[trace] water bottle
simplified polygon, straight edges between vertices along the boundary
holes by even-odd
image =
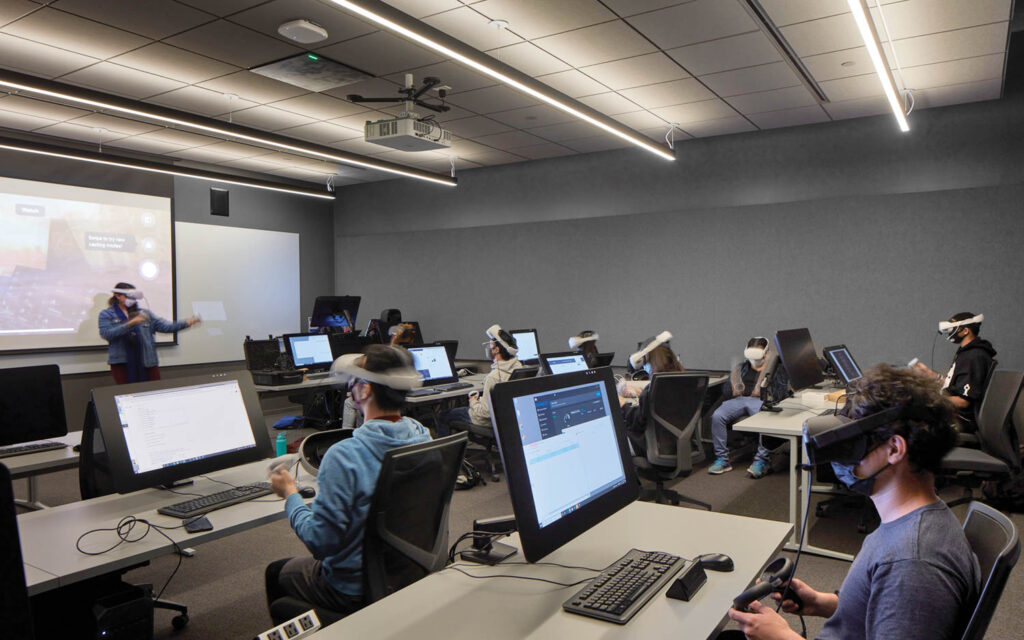
[[[287,441],[286,437],[284,433],[279,433],[276,439],[276,456],[280,457],[287,454]]]

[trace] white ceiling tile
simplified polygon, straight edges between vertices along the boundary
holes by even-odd
[[[651,139],[651,140],[660,144],[667,144],[668,127],[665,126],[641,129],[637,129],[638,132]],[[673,133],[673,138],[674,143],[687,140],[693,137],[680,129],[676,128]]]
[[[971,0],[967,2],[960,0],[907,0],[903,2],[883,5],[884,17],[893,39],[899,39],[997,22],[1006,22],[1011,18],[1011,0]],[[876,25],[880,23],[876,16]],[[880,35],[883,30],[879,27]]]
[[[57,121],[63,121],[79,117],[90,113],[80,109],[52,103],[47,101],[34,99],[17,95],[8,95],[0,94],[0,110],[11,111]]]
[[[199,162],[214,163],[224,163],[239,159],[238,157],[230,154],[221,153],[209,147],[195,147],[172,152],[168,155],[175,157]],[[268,165],[266,169],[274,168],[274,165]]]
[[[376,76],[383,76],[441,62],[444,57],[402,38],[383,31],[379,31],[374,33],[329,46],[317,49],[318,53]]]
[[[280,167],[281,165],[277,163],[268,162],[261,156],[250,158],[241,158],[219,163],[227,166],[254,171],[267,172]],[[198,151],[202,148],[194,150]]]
[[[248,126],[270,131],[274,131],[312,123],[315,119],[292,112],[279,109],[265,105],[258,106],[234,112],[232,118],[233,122]]]
[[[902,75],[907,87],[914,89],[920,89],[993,79],[1001,79],[1003,75],[1004,63],[1004,57],[1002,53],[914,67],[903,67]]]
[[[746,93],[769,90],[798,85],[800,81],[788,65],[782,62],[768,64],[703,76],[699,79],[709,88],[720,96],[724,97]]]
[[[734,134],[758,130],[756,127],[742,116],[733,116],[724,118],[688,123],[683,127],[688,134],[695,138]]]
[[[1005,52],[1009,27],[1007,23],[995,23],[987,25],[950,31],[894,41],[895,50],[900,63],[904,68]]]
[[[577,68],[654,52],[656,48],[622,21],[615,21],[588,27],[535,40],[536,45]]]
[[[185,49],[240,67],[249,68],[300,53],[302,49],[227,21],[218,20],[166,39],[166,43]]]
[[[471,70],[460,64],[449,61],[410,70],[409,72],[414,74],[414,79],[418,86],[422,85],[423,79],[427,77],[437,77],[442,81],[442,85],[450,86],[452,92],[462,92],[499,84],[497,80]],[[392,93],[399,88],[398,85],[404,85],[404,74],[400,73],[387,76],[387,79],[396,83],[395,89],[389,89],[388,93]],[[433,90],[429,95],[436,98],[437,93]],[[350,94],[358,91],[349,91]]]
[[[997,99],[1002,95],[1002,80],[998,78],[974,82],[925,89],[915,93],[915,110],[979,101]]]
[[[636,110],[638,105],[619,94],[614,92],[609,92],[605,93],[579,98],[580,102],[606,115],[613,115],[632,112]]]
[[[362,113],[338,118],[331,120],[331,123],[340,126],[353,130],[362,135],[364,131],[366,121],[374,121],[391,118],[393,116],[380,111],[372,110]]]
[[[38,129],[56,124],[54,120],[47,119],[16,112],[0,110],[0,127],[5,127],[22,130],[33,130]]]
[[[420,109],[421,115],[429,115],[434,116],[435,120],[443,123],[448,121],[470,117],[476,114],[451,104],[446,101],[445,107],[447,106],[449,110],[442,113]]]
[[[636,130],[644,130],[656,127],[660,127],[663,131],[667,131],[667,124],[663,119],[656,115],[645,110],[622,114],[618,114],[612,117],[625,125]]]
[[[606,5],[620,16],[625,17],[640,13],[644,13],[683,3],[690,0],[603,0]]]
[[[465,138],[474,138],[509,130],[510,126],[483,116],[475,116],[473,117],[449,121],[445,126],[451,129],[453,133]]]
[[[633,102],[647,109],[711,99],[716,96],[701,83],[697,79],[689,78],[668,82],[623,90],[619,92]]]
[[[888,101],[882,96],[871,97],[837,102],[830,102],[822,105],[832,118],[836,120],[863,117],[891,113]]]
[[[236,95],[241,99],[257,103],[269,103],[306,93],[305,89],[265,77],[246,70],[200,83],[200,86],[219,93]]]
[[[160,39],[189,29],[214,19],[211,15],[170,0],[59,0],[56,4],[56,8],[99,22],[153,39]]]
[[[351,129],[327,122],[315,122],[295,127],[281,130],[277,132],[281,135],[292,137],[320,144],[325,144],[341,140],[348,140],[361,135]]]
[[[404,82],[404,76],[400,74],[395,74],[387,78],[400,78],[399,82],[384,78],[367,78],[355,83],[339,87],[322,92],[323,94],[337,98],[347,100],[349,95],[355,94],[365,97],[401,97],[399,90]],[[417,77],[417,83],[421,78]]]
[[[195,7],[216,15],[221,16],[232,14],[241,11],[265,1],[266,0],[177,0],[180,2],[187,5]]]
[[[471,140],[467,140],[462,138],[453,138],[451,147],[445,152],[464,158],[470,158],[474,155],[483,153],[487,153],[493,150],[492,148]]]
[[[529,159],[539,159],[557,157],[574,154],[576,152],[561,145],[553,143],[544,143],[544,144],[520,148],[516,149],[516,153]]]
[[[737,114],[733,108],[721,100],[715,99],[699,102],[670,106],[653,109],[652,112],[661,117],[667,122],[681,124],[684,130],[689,131],[686,123],[730,117]]]
[[[191,151],[201,152],[218,156],[222,159],[212,161],[220,161],[250,157],[260,156],[264,156],[274,153],[268,150],[269,149],[234,142],[224,141],[193,148]],[[179,152],[174,155],[181,155],[186,152]]]
[[[70,121],[69,123],[92,128],[101,128],[106,129],[113,135],[118,133],[126,135],[136,135],[159,129],[158,125],[97,113],[92,113]]]
[[[742,113],[747,114],[816,105],[817,101],[803,85],[775,90],[740,95],[727,98],[726,101]]]
[[[536,106],[490,114],[491,118],[517,128],[530,128],[574,120],[575,118],[561,110],[545,105]]]
[[[873,65],[866,47],[860,46],[854,48],[802,57],[802,61],[813,78],[819,83],[824,81],[870,73],[874,73]]]
[[[666,52],[693,75],[704,75],[712,73],[775,62],[782,59],[777,50],[764,34],[758,31],[673,49]]]
[[[322,183],[327,175],[333,172],[326,169],[323,171],[312,171],[300,168],[290,167],[282,167],[268,172],[277,175],[305,182],[311,182]]]
[[[461,7],[464,5],[458,0],[385,0],[386,3],[407,14],[415,18],[421,18],[425,16],[432,15],[441,12]]]
[[[184,83],[107,62],[101,62],[94,65],[63,76],[61,80],[103,91],[138,99],[144,98],[176,89],[182,87]]]
[[[29,13],[40,8],[40,4],[27,0],[5,0],[0,6],[0,27]]]
[[[306,19],[324,28],[329,33],[326,39],[311,46],[321,47],[376,31],[378,27],[360,19],[329,2],[320,2],[316,0],[275,0],[229,16],[228,20],[245,26],[271,37],[305,49],[312,45],[297,43],[279,34],[277,30],[282,23],[297,19]]]
[[[856,76],[821,82],[818,84],[830,101],[838,102],[884,95],[879,79],[874,73]]]
[[[424,23],[437,29],[475,49],[482,51],[512,45],[524,40],[509,29],[498,29],[488,26],[490,19],[468,7],[463,7],[421,19]]]
[[[581,71],[604,84],[613,90],[617,90],[690,77],[688,73],[675,62],[662,53],[658,52],[592,66],[584,67]]]
[[[305,95],[274,102],[271,106],[319,120],[329,120],[367,111],[367,107],[340,99],[316,93],[311,93]]]
[[[238,68],[215,60],[161,43],[157,42],[114,58],[110,61],[117,64],[191,84],[201,82],[216,77],[236,72]]]
[[[178,145],[182,147],[191,147],[209,145],[218,141],[218,139],[207,136],[169,128],[162,128],[135,137],[139,139],[158,141]]]
[[[168,154],[172,152],[182,150],[184,146],[159,140],[143,138],[139,136],[133,136],[110,142],[105,144],[109,146],[156,154]]]
[[[544,143],[545,139],[523,131],[515,130],[476,138],[475,141],[481,144],[504,150],[512,150],[518,147],[522,147],[536,145]]]
[[[553,34],[574,30],[615,19],[616,15],[594,0],[561,0],[554,2],[547,0],[486,0],[472,5],[473,10],[478,11],[490,19],[501,19],[509,22],[509,30],[529,40],[534,40]]]
[[[157,104],[189,112],[210,116],[214,116],[248,108],[255,106],[256,103],[238,98],[229,99],[225,94],[196,86],[187,86],[152,97],[148,101]]]
[[[783,27],[780,30],[793,49],[801,58],[812,55],[864,46],[853,17],[850,13],[846,13]],[[880,32],[880,41],[886,40]]]
[[[521,162],[524,158],[518,155],[503,151],[495,150],[485,154],[480,154],[473,157],[473,162],[477,163],[484,166],[490,166],[510,163]]]
[[[695,1],[628,18],[628,22],[637,28],[661,48],[668,49],[757,30],[757,25],[750,17],[738,0],[695,0]]]
[[[54,78],[95,63],[97,59],[54,47],[6,34],[0,32],[0,57],[4,67],[42,77]]]
[[[455,105],[477,113],[484,114],[529,106],[537,104],[536,100],[508,87],[501,85],[455,94],[449,97],[448,101]]]
[[[127,137],[124,133],[115,132],[110,130],[100,131],[95,127],[80,124],[75,121],[58,123],[42,129],[36,129],[37,133],[68,139],[77,140],[94,145],[106,144],[113,141]]]
[[[569,65],[530,42],[522,43],[489,51],[488,55],[530,76],[539,76],[569,69]]]
[[[752,114],[748,115],[749,119],[762,129],[781,128],[830,121],[829,115],[817,105]]]
[[[595,136],[597,129],[591,125],[581,121],[576,120],[574,121],[530,129],[530,132],[546,140],[557,142],[568,140],[578,139]]]
[[[631,145],[631,143],[612,135],[599,135],[570,141],[563,143],[568,147],[581,153],[586,153],[611,150],[623,148]]]
[[[107,58],[141,46],[148,42],[145,38],[66,13],[49,8],[43,8],[23,18],[5,26],[2,30],[9,34],[46,44],[60,43],[61,48],[97,58]]]
[[[538,77],[537,79],[560,92],[574,98],[606,92],[609,88],[574,69],[565,71]]]
[[[774,24],[780,27],[796,23],[808,21],[849,12],[848,0],[760,0],[761,4]]]

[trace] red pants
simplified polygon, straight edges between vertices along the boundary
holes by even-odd
[[[122,364],[111,364],[110,368],[116,384],[124,384],[128,383],[127,377],[128,373],[126,365]],[[146,368],[147,377],[148,381],[161,380],[159,366],[155,366]]]

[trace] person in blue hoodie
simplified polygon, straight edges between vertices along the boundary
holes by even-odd
[[[366,522],[384,454],[392,448],[431,440],[429,431],[416,420],[401,415],[407,391],[422,384],[409,353],[403,349],[382,345],[370,345],[360,354],[348,354],[336,359],[331,372],[341,380],[347,379],[352,399],[364,418],[363,424],[354,431],[352,437],[333,444],[320,463],[317,478],[320,491],[308,506],[299,495],[294,477],[281,465],[269,475],[272,491],[286,500],[285,507],[291,527],[313,555],[276,560],[266,568],[266,589],[268,605],[281,597],[292,596],[327,610],[348,614],[362,607],[362,548]]]

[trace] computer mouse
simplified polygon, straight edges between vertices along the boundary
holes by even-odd
[[[734,562],[730,557],[724,554],[714,553],[710,554],[704,554],[696,558],[705,569],[720,572],[730,572],[734,570]]]
[[[315,488],[308,486],[304,486],[299,489],[299,494],[302,498],[306,499],[313,498],[316,494]]]

